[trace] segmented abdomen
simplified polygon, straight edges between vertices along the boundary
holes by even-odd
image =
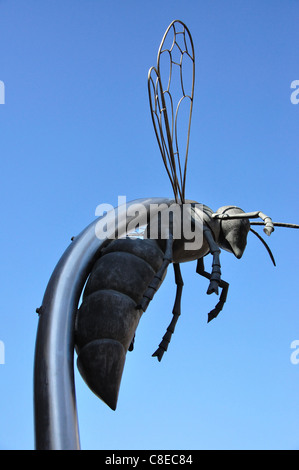
[[[131,239],[127,238],[112,241],[101,253],[100,257],[96,262],[84,289],[83,300],[76,317],[75,334],[76,349],[78,354],[78,367],[81,374],[93,392],[108,404],[111,408],[115,409],[117,401],[119,387],[125,360],[126,353],[130,346],[143,311],[137,308],[147,288],[163,261],[163,253],[155,240]]]

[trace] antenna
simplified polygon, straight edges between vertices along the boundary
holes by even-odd
[[[275,267],[276,265],[276,263],[273,255],[268,245],[262,237],[256,231],[251,228],[250,227],[250,231],[256,235],[257,237],[263,244],[267,250],[272,261],[274,265]]]
[[[285,223],[281,223],[273,222],[273,225],[277,227],[291,228],[295,229],[299,229],[299,225],[295,224]],[[250,222],[251,225],[264,225],[263,222],[259,222],[253,221],[255,222]]]

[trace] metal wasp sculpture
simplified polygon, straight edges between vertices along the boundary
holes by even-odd
[[[149,70],[148,85],[150,108],[155,132],[162,157],[174,194],[172,199],[160,198],[158,202],[168,209],[174,204],[187,211],[194,230],[198,229],[202,236],[202,241],[196,249],[185,249],[185,236],[176,237],[174,228],[177,221],[175,217],[170,218],[167,224],[161,222],[161,213],[152,213],[143,237],[106,239],[101,244],[98,258],[93,267],[84,290],[82,303],[76,315],[75,328],[75,345],[78,356],[77,362],[80,373],[92,391],[110,407],[115,410],[127,351],[133,349],[135,333],[140,319],[162,283],[169,265],[173,264],[177,289],[173,310],[173,318],[158,348],[153,355],[160,361],[168,346],[181,310],[180,306],[183,284],[179,263],[197,260],[197,273],[208,279],[209,283],[207,294],[220,293],[219,302],[208,315],[208,322],[216,317],[223,308],[227,297],[229,284],[221,278],[220,249],[226,250],[241,258],[246,246],[249,231],[255,234],[265,245],[274,264],[274,259],[269,247],[259,234],[252,229],[252,225],[264,225],[264,232],[269,236],[276,226],[299,228],[298,225],[271,222],[271,218],[260,211],[246,212],[232,205],[222,207],[215,212],[208,207],[185,199],[186,172],[194,91],[195,63],[193,42],[188,28],[180,21],[176,20],[171,23],[165,33],[158,52],[157,65]],[[179,118],[183,106],[187,111],[187,129],[185,133],[185,153],[182,160],[179,149]],[[213,255],[211,272],[205,270],[203,258],[209,254]],[[169,72],[163,84],[161,60],[166,60]],[[158,237],[149,237],[150,227],[154,223],[159,224]],[[173,81],[178,87],[178,99],[173,88]],[[158,200],[154,198],[140,201],[146,203]],[[185,67],[192,70],[186,78]],[[263,221],[249,221],[258,218]]]

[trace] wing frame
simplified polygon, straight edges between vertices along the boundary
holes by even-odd
[[[157,61],[157,66],[150,68],[148,75],[148,89],[151,115],[158,144],[167,173],[170,180],[176,201],[177,202],[185,203],[185,190],[190,134],[194,94],[195,76],[195,57],[193,41],[189,30],[185,24],[179,20],[174,20],[168,27],[163,37],[158,50]],[[187,98],[190,102],[184,162],[182,166],[181,161],[178,138],[178,118],[181,105]],[[181,93],[180,99],[175,103],[176,107],[174,112],[174,104],[171,89],[173,73],[173,66],[179,66],[180,80],[179,86]],[[186,94],[184,84],[183,67],[184,59],[186,56],[191,60],[192,70],[192,77],[190,94]],[[169,73],[167,83],[167,88],[163,87],[161,75],[161,56],[166,53],[169,57]],[[171,45],[168,49],[165,45],[166,40],[169,36],[170,31],[174,32]],[[180,56],[179,61],[174,60],[173,54],[178,48]],[[170,104],[170,109],[167,108],[165,97],[167,96]],[[179,44],[178,37],[180,34],[183,38],[183,43]]]

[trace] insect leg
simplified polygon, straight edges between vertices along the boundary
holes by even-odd
[[[151,300],[153,299],[154,295],[159,288],[163,280],[169,265],[172,261],[173,257],[172,253],[173,245],[173,214],[174,213],[170,212],[169,217],[169,230],[168,237],[166,240],[166,245],[162,264],[154,276],[152,280],[145,291],[142,299],[140,303],[136,307],[137,309],[141,309],[145,312]]]
[[[145,292],[141,301],[136,308],[141,309],[145,312],[151,300],[153,299],[154,295],[159,288],[163,280],[165,274],[169,265],[172,261],[172,254],[173,238],[172,233],[170,233],[166,243],[166,247],[164,256],[162,264],[160,268],[155,275],[152,280]]]
[[[220,288],[222,289],[219,301],[213,310],[210,311],[208,315],[208,322],[217,317],[217,316],[223,308],[227,298],[228,291],[229,285],[226,281],[220,280],[219,285]],[[203,258],[199,259],[198,259],[196,272],[206,278],[210,280],[212,275],[209,273],[205,271]]]
[[[203,232],[204,236],[208,243],[210,248],[210,251],[213,257],[212,268],[212,272],[210,276],[210,283],[207,292],[208,296],[209,295],[214,292],[218,295],[218,287],[221,280],[221,274],[220,253],[220,249],[214,240],[213,236],[209,228],[205,224],[203,227]]]
[[[128,351],[133,351],[134,347],[135,337],[135,332],[132,340],[128,349]]]
[[[157,350],[152,354],[153,357],[157,357],[159,362],[160,362],[163,356],[164,352],[166,352],[172,336],[174,332],[177,321],[181,313],[181,297],[184,283],[182,278],[179,264],[174,263],[175,282],[177,287],[175,301],[172,313],[173,313],[173,317],[171,322],[168,327]]]

